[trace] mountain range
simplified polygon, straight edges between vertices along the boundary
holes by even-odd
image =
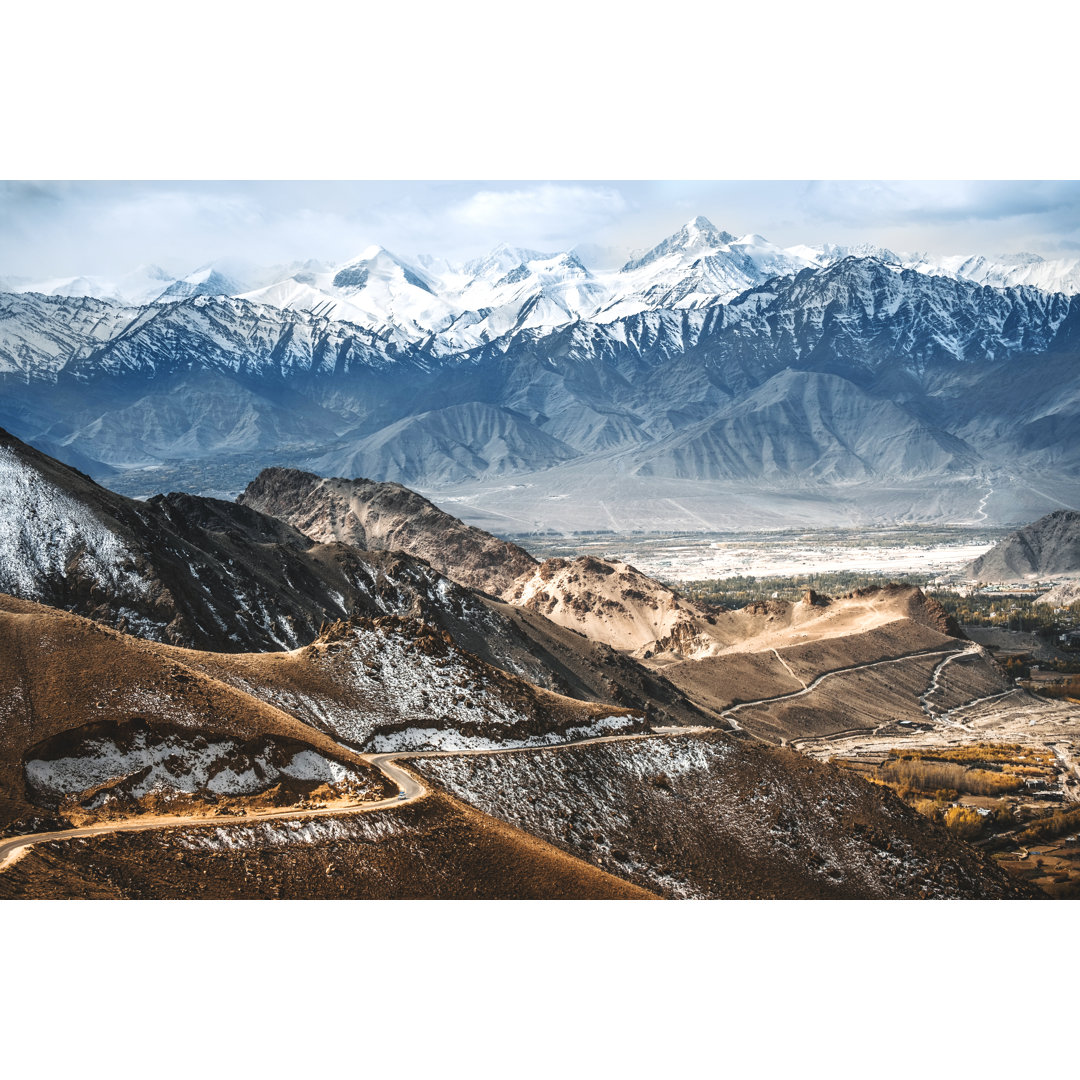
[[[604,322],[658,308],[694,308],[723,302],[773,277],[831,266],[847,257],[867,257],[926,274],[1001,288],[1025,286],[1072,295],[1080,291],[1080,258],[1046,259],[1028,252],[1000,256],[900,253],[872,244],[779,247],[758,234],[735,236],[698,215],[670,236],[615,269],[590,270],[575,251],[548,253],[501,244],[487,255],[461,263],[423,255],[406,260],[376,244],[339,265],[312,259],[287,265],[259,266],[233,259],[216,260],[177,278],[156,265],[144,265],[112,279],[89,275],[38,280],[26,278],[0,279],[2,290],[61,296],[90,296],[131,306],[170,302],[198,295],[232,295],[275,306],[306,310],[373,329],[400,340],[431,341],[441,350],[457,352],[526,327],[552,327],[583,319]]]
[[[805,522],[925,521],[1009,523],[1080,502],[1079,276],[1073,264],[900,256],[884,249],[778,248],[756,235],[735,237],[700,217],[617,271],[593,274],[573,252],[553,255],[504,247],[461,267],[428,258],[409,263],[378,247],[339,267],[312,265],[254,287],[211,267],[165,286],[151,303],[23,291],[0,294],[0,423],[21,438],[132,495],[151,494],[164,473],[175,487],[234,495],[266,464],[288,465],[326,475],[397,482],[418,488],[472,523],[505,533],[588,528],[717,528],[772,524],[778,515]]]

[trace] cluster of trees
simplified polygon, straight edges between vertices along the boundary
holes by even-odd
[[[694,601],[708,603],[728,608],[738,608],[757,601],[769,599],[800,600],[808,589],[827,596],[838,597],[858,589],[879,587],[891,583],[925,586],[930,579],[928,575],[909,575],[893,578],[876,573],[856,571],[837,571],[824,573],[811,573],[792,576],[772,576],[760,577],[742,576],[682,583],[676,587],[681,594]]]
[[[1039,603],[1030,598],[980,594],[960,595],[954,592],[942,590],[927,590],[961,625],[994,627],[1019,631],[1034,632],[1049,639],[1067,631],[1080,628],[1080,601],[1060,610],[1055,610],[1051,605]]]

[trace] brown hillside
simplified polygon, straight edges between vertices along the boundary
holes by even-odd
[[[910,809],[892,794],[830,764],[813,761],[793,751],[749,743],[718,733],[606,743],[502,755],[430,758],[412,763],[415,769],[458,798],[622,877],[672,898],[1011,898],[1035,895],[1027,886],[1013,882],[986,857]]]
[[[274,763],[287,765],[299,753],[312,753],[311,763],[334,762],[347,769],[351,798],[379,798],[383,792],[384,780],[352,752],[287,713],[184,663],[184,652],[131,637],[78,616],[0,595],[0,828],[15,834],[39,824],[59,827],[75,812],[81,821],[115,812],[136,813],[144,809],[163,809],[159,802],[125,791],[123,785],[153,784],[154,770],[180,779],[163,787],[195,811],[217,801],[212,778],[219,777],[223,797],[234,793],[226,781],[259,765],[268,782],[250,793],[289,802],[320,786],[271,774]],[[28,760],[43,763],[37,772],[49,775],[57,770],[73,783],[84,773],[91,788],[94,774],[93,760],[104,756],[129,762],[116,787],[72,789],[70,807],[55,792],[35,791],[26,768]],[[84,794],[94,807],[79,805]],[[198,780],[205,771],[212,786]],[[191,763],[206,763],[192,774]]]
[[[38,847],[0,875],[0,898],[231,899],[655,899],[656,893],[619,878],[532,836],[438,792],[419,802],[382,812],[270,825],[227,825],[98,836],[83,845],[55,841]]]

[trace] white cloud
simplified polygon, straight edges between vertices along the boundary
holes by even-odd
[[[468,227],[496,242],[502,238],[516,244],[555,243],[559,246],[571,246],[588,238],[593,232],[614,222],[628,210],[628,204],[621,192],[613,188],[545,183],[533,187],[510,190],[481,190],[461,202],[447,208],[447,217],[457,224]]]
[[[423,252],[462,261],[482,254],[500,242],[552,252],[580,248],[591,266],[617,265],[634,249],[646,250],[699,213],[732,232],[759,232],[778,244],[872,241],[900,251],[922,250],[946,254],[1033,251],[1048,256],[1080,246],[1080,184],[1058,182],[766,181],[446,182],[215,182],[0,183],[0,275],[49,277],[82,274],[118,275],[149,262],[181,275],[211,260],[234,259],[267,266],[311,258],[339,262],[378,242],[407,258]]]

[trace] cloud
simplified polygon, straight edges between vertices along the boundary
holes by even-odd
[[[731,232],[759,232],[779,244],[871,241],[901,251],[923,250],[946,254],[1033,251],[1050,257],[1075,250],[1080,240],[1080,184],[1067,182],[761,181],[313,182],[120,182],[0,183],[0,276],[120,275],[143,263],[156,263],[180,275],[210,261],[231,258],[267,266],[311,258],[338,262],[378,242],[406,258],[424,252],[458,261],[476,257],[501,242],[551,252],[577,248],[591,253],[590,266],[617,265],[634,249],[645,250],[700,212]]]
[[[1080,214],[1080,184],[1072,182],[1028,181],[868,181],[846,182],[830,181],[807,183],[803,201],[805,210],[823,220],[852,225],[969,222],[998,222],[1013,218],[1063,214],[1075,218]]]
[[[559,246],[572,246],[589,238],[595,231],[611,224],[627,211],[628,204],[621,192],[614,188],[546,183],[533,187],[510,190],[481,190],[461,202],[447,208],[446,215],[448,219],[496,242],[502,238],[516,244],[555,244]]]

